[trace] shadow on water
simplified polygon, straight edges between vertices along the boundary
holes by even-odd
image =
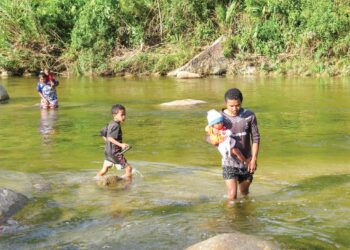
[[[24,224],[29,225],[35,225],[44,224],[50,222],[56,221],[60,219],[62,215],[62,209],[58,206],[61,206],[55,201],[48,197],[33,197],[30,201],[14,218]]]
[[[20,97],[16,97],[10,99],[13,101],[18,102],[34,102],[38,101],[38,98],[37,97],[33,97],[24,96]]]
[[[325,189],[335,188],[339,186],[341,186],[345,184],[350,183],[350,175],[348,174],[341,174],[336,175],[326,175],[314,177],[306,179],[303,180],[294,185],[285,188],[281,190],[276,193],[277,196],[282,196],[286,194],[286,193],[291,194],[309,193],[307,194],[317,193]]]
[[[248,198],[237,199],[236,203],[232,204],[225,201],[218,208],[218,210],[212,210],[216,212],[210,216],[203,222],[202,227],[207,231],[213,236],[220,233],[239,232],[250,234],[259,234],[263,229],[264,225],[260,222],[258,218],[257,205],[254,201]]]
[[[349,221],[348,216],[349,196],[348,187],[350,183],[350,174],[332,174],[312,177],[301,180],[295,184],[290,185],[277,191],[274,195],[270,195],[263,198],[262,205],[259,209],[258,214],[260,219],[265,226],[265,232],[270,232],[277,241],[281,242],[284,248],[289,249],[327,249],[342,248],[347,249],[349,235]],[[334,221],[338,222],[334,226]]]

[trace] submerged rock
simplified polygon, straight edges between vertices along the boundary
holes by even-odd
[[[0,188],[0,224],[2,224],[6,222],[6,220],[17,212],[28,202],[28,198],[25,196],[19,193],[17,193],[9,189],[4,188]]]
[[[51,190],[51,187],[49,183],[35,183],[37,184],[33,184],[34,191],[41,193],[43,192],[47,192]]]
[[[207,103],[206,101],[190,99],[185,99],[181,100],[177,100],[170,102],[168,102],[160,104],[162,106],[170,106],[168,107],[175,106],[187,106],[201,104]]]
[[[255,236],[243,234],[244,233],[235,232],[237,233],[218,234],[220,235],[215,236],[204,241],[197,243],[185,249],[188,250],[243,250],[241,249],[248,250],[269,250],[280,249],[274,243],[266,241]]]
[[[21,227],[18,222],[10,219],[7,222],[1,225],[0,226],[0,235],[3,234],[9,234],[14,233],[22,229],[22,225]]]
[[[42,177],[43,176],[37,175],[32,175],[31,178],[30,178],[33,189],[34,192],[39,193],[45,193],[51,190],[51,185],[47,179]],[[39,131],[42,132],[44,135],[46,131]],[[48,133],[50,132],[49,130]]]
[[[5,88],[6,87],[3,87],[0,83],[0,103],[8,100],[9,98],[9,96]]]
[[[101,186],[115,186],[119,184],[124,183],[126,181],[125,179],[118,176],[102,176],[97,179],[97,184]]]

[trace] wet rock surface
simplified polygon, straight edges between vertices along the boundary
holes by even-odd
[[[185,249],[188,250],[261,250],[272,250],[279,249],[279,247],[273,243],[259,238],[255,236],[243,234],[243,233],[236,232],[234,233],[230,233],[217,235],[204,241],[197,243]]]
[[[9,218],[20,210],[23,206],[27,204],[28,200],[29,199],[25,196],[19,193],[17,193],[9,189],[5,188],[0,188],[0,224],[2,224],[6,222],[8,218]]]
[[[3,87],[0,83],[0,103],[9,100],[9,96],[7,91],[4,86]]]
[[[168,76],[172,76],[180,78],[197,78],[201,76],[210,75],[222,75],[226,73],[228,66],[228,61],[225,57],[223,53],[223,48],[222,43],[227,39],[223,36],[221,36],[212,44],[207,48],[197,55],[187,63],[183,66],[175,70],[168,73]],[[187,72],[186,74],[181,72]]]

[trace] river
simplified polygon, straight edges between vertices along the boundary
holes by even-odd
[[[17,231],[0,236],[0,249],[180,249],[218,234],[237,231],[258,236],[276,242],[286,249],[350,249],[350,174],[349,170],[350,154],[350,79],[290,78],[240,78],[212,78],[189,80],[179,80],[168,78],[148,78],[132,79],[110,78],[81,78],[61,79],[58,91],[60,108],[56,111],[40,111],[35,78],[11,78],[0,80],[11,96],[9,103],[0,106],[0,185],[22,193],[30,198],[30,203],[12,218],[20,224]],[[206,111],[212,108],[220,109],[224,105],[223,98],[224,92],[231,87],[239,87],[244,95],[243,105],[256,113],[261,135],[261,146],[257,170],[248,199],[240,197],[234,205],[227,204],[225,199],[226,188],[221,175],[220,154],[204,140],[204,128],[206,124]],[[98,186],[92,178],[101,167],[103,159],[103,142],[98,131],[111,120],[110,108],[115,102],[126,106],[127,117],[123,127],[123,140],[134,147],[124,155],[136,170],[132,184],[107,188]],[[203,100],[208,103],[190,107],[165,108],[158,105],[164,102],[187,98]],[[113,169],[108,173],[121,175],[122,172]]]

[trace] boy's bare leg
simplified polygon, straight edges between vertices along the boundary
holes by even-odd
[[[125,173],[122,177],[122,178],[131,177],[132,175],[132,167],[128,164],[125,168]]]
[[[239,185],[240,193],[245,196],[249,194],[249,188],[252,181],[250,180],[244,180],[246,181],[242,181]]]
[[[231,179],[229,180],[225,180],[225,181],[227,188],[227,196],[228,200],[232,201],[236,199],[237,199],[237,180],[235,179]]]
[[[97,176],[101,176],[105,175],[108,171],[109,166],[108,168],[108,166],[103,166],[101,170],[97,173]]]

